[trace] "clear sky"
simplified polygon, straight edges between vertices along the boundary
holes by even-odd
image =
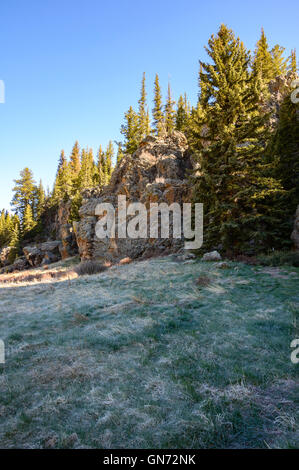
[[[37,181],[41,178],[45,186],[52,187],[61,148],[69,154],[76,138],[81,147],[90,146],[96,152],[100,144],[105,146],[109,140],[120,140],[119,128],[123,120],[123,115],[130,105],[137,106],[142,73],[146,71],[149,104],[151,109],[154,74],[158,72],[164,96],[170,79],[174,99],[186,91],[192,104],[196,103],[197,87],[198,59],[205,58],[204,47],[211,34],[217,32],[220,24],[225,23],[235,31],[249,49],[253,50],[263,25],[271,47],[277,43],[285,47],[288,56],[291,48],[296,47],[299,54],[298,34],[299,0],[289,0],[285,3],[275,0],[225,0],[148,0],[0,0],[0,79],[6,83],[6,102],[0,105],[0,206],[8,209],[12,194],[13,179],[18,177],[20,170],[26,166],[31,168]]]

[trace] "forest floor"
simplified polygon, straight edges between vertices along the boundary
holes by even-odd
[[[0,283],[0,337],[5,343],[6,362],[0,368],[0,448],[289,448],[299,446],[298,415],[298,365],[291,363],[291,340],[298,336],[299,268],[285,267],[279,269],[228,262],[227,269],[221,269],[221,264],[194,260],[181,262],[170,256],[110,268],[101,274],[74,278],[68,276],[27,281]],[[67,272],[67,265],[59,264],[54,270]]]

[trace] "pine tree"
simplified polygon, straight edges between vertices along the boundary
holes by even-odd
[[[112,164],[114,156],[114,149],[112,141],[109,141],[105,154],[106,166],[107,170],[108,180],[109,181],[111,177],[113,169],[113,164]]]
[[[36,219],[40,219],[41,216],[44,209],[45,201],[45,193],[41,179],[38,188],[37,186],[36,193]]]
[[[81,165],[80,160],[80,149],[78,141],[76,141],[72,149],[70,157],[70,165],[71,175],[72,179],[76,179],[79,173]]]
[[[139,105],[138,120],[139,134],[138,138],[139,142],[143,140],[146,136],[148,131],[148,118],[146,108],[146,98],[145,77],[145,73],[143,73],[142,83],[141,88],[141,95],[139,101],[138,100]]]
[[[125,138],[124,147],[125,153],[131,154],[134,153],[138,146],[139,142],[139,133],[138,116],[131,106],[126,114],[125,112],[125,124],[121,126],[121,133]]]
[[[250,57],[240,39],[235,37],[233,31],[222,25],[217,35],[210,38],[206,50],[213,64],[202,63],[203,69],[201,79],[204,84],[209,101],[204,100],[204,107],[199,102],[192,114],[192,124],[190,132],[190,144],[199,165],[193,177],[195,202],[204,203],[205,239],[206,246],[214,247],[221,244],[224,249],[236,251],[249,246],[251,240],[257,248],[272,241],[269,225],[277,221],[271,198],[273,194],[280,194],[281,190],[279,183],[273,178],[264,175],[270,169],[263,162],[264,144],[269,136],[266,127],[268,116],[261,115],[259,103],[261,86],[255,75],[250,73],[249,65]]]
[[[170,84],[168,82],[168,91],[166,103],[165,108],[165,121],[166,133],[171,134],[174,129],[175,125],[175,111],[174,109],[175,101],[172,100]]]
[[[15,180],[15,187],[13,188],[14,194],[13,198],[11,203],[16,213],[19,217],[22,222],[26,207],[29,204],[33,209],[35,204],[36,189],[35,182],[33,178],[33,174],[31,170],[26,167],[20,173],[20,178]]]
[[[9,244],[11,250],[9,254],[9,262],[12,264],[18,255],[20,250],[20,239],[21,241],[20,225],[19,220],[17,216],[16,215],[13,219],[13,224],[11,232],[11,236]]]
[[[299,121],[298,117],[299,111],[299,106],[291,102],[290,94],[287,95],[280,107],[279,121],[277,129],[271,140],[267,150],[268,161],[274,163],[274,168],[273,173],[274,177],[280,181],[284,190],[283,194],[277,203],[281,208],[281,218],[279,224],[279,236],[282,247],[286,246],[291,244],[289,236],[293,228],[294,216],[299,200]]]
[[[60,201],[69,199],[71,195],[73,185],[72,181],[71,172],[72,171],[65,157],[64,150],[62,150],[60,155],[56,177],[53,190],[53,199],[54,203],[59,203]]]
[[[285,50],[286,49],[278,45],[275,45],[271,51],[272,61],[273,74],[273,78],[282,74],[285,74],[287,70],[287,59],[285,59],[283,55]]]
[[[267,83],[274,77],[273,62],[272,56],[270,51],[265,33],[263,28],[262,28],[260,40],[257,43],[253,61],[253,72],[257,75],[259,75],[262,80]]]
[[[149,109],[147,107],[146,118],[146,136],[150,135],[151,133],[151,125]]]
[[[122,159],[124,155],[122,148],[122,144],[121,142],[117,142],[118,148],[116,160],[118,166],[119,164]]]
[[[9,245],[11,237],[13,226],[13,217],[11,217],[9,213],[3,209],[0,214],[0,248],[4,246],[5,246]]]
[[[87,148],[82,150],[81,157],[81,161],[80,170],[78,176],[78,180],[77,184],[78,188],[78,193],[85,189],[93,187],[94,181],[94,172],[95,168],[92,150]]]
[[[185,95],[185,100],[181,94],[180,96],[177,105],[177,109],[175,117],[175,128],[180,131],[184,131],[183,132],[187,129],[189,113],[187,99]]]
[[[36,224],[34,220],[33,215],[32,209],[30,204],[27,204],[25,210],[23,219],[22,224],[22,231],[25,236],[28,232],[29,232],[34,228]]]
[[[163,132],[164,122],[164,117],[162,105],[161,88],[160,90],[159,79],[158,74],[156,74],[154,86],[154,107],[152,112],[153,114],[154,126],[154,130],[156,134],[156,135],[161,136]]]
[[[104,152],[103,152],[101,144],[97,153],[96,162],[96,181],[97,185],[101,187],[103,186],[103,182],[105,170],[104,166],[105,166]]]
[[[298,68],[296,53],[296,49],[292,49],[294,50],[291,50],[291,54],[289,58],[289,64],[288,69],[293,72],[297,74]]]

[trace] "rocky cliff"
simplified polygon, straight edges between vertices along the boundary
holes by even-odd
[[[181,132],[175,132],[170,136],[160,138],[149,136],[144,140],[134,154],[125,156],[119,165],[114,171],[109,185],[101,191],[96,189],[85,192],[83,202],[80,211],[81,220],[74,225],[80,255],[82,259],[94,259],[116,261],[126,257],[135,258],[179,250],[183,245],[183,240],[170,238],[166,239],[159,238],[155,239],[145,238],[140,239],[116,238],[98,239],[95,233],[95,226],[98,218],[95,214],[95,208],[100,203],[111,203],[116,210],[116,234],[118,233],[117,218],[117,204],[119,195],[125,195],[127,204],[134,202],[140,202],[144,204],[149,212],[149,205],[154,202],[159,203],[164,202],[168,204],[175,202],[179,203],[190,202],[190,195],[191,189],[187,182],[188,171],[192,168],[192,164],[186,138]]]

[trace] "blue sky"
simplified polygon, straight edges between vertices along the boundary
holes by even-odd
[[[105,146],[110,139],[120,140],[119,130],[124,113],[130,105],[137,106],[142,73],[146,71],[149,104],[151,109],[154,74],[158,72],[164,96],[169,79],[175,99],[181,93],[187,92],[192,105],[196,101],[197,87],[198,59],[205,58],[204,47],[211,34],[217,32],[220,24],[225,23],[239,35],[249,49],[253,50],[263,25],[271,47],[277,43],[285,46],[288,56],[291,48],[297,47],[299,53],[298,34],[299,0],[289,0],[283,4],[279,1],[259,0],[248,2],[229,0],[224,1],[178,0],[113,0],[109,2],[100,0],[30,0],[2,0],[0,7],[0,39],[1,43],[0,66],[0,79],[4,80],[6,89],[6,102],[0,105],[0,206],[8,209],[12,194],[13,179],[17,177],[21,169],[28,165],[33,171],[36,180],[42,179],[45,186],[52,186],[61,148],[69,155],[75,139],[79,141],[81,147],[88,146],[96,151],[100,144]]]

